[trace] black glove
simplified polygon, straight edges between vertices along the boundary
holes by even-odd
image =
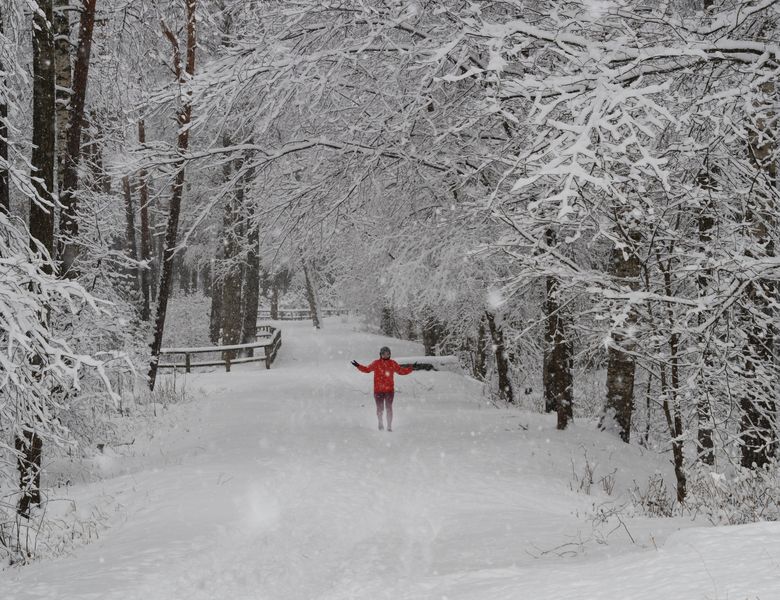
[[[352,360],[351,363],[353,366],[357,367],[359,366],[356,360]]]
[[[433,365],[429,363],[415,363],[412,365],[414,370],[424,370],[429,371],[434,369]]]

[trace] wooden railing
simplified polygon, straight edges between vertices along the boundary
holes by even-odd
[[[263,338],[250,343],[233,345],[209,347],[175,348],[161,348],[159,357],[168,356],[176,357],[184,355],[184,362],[177,362],[174,357],[173,362],[161,362],[157,365],[159,369],[171,369],[184,368],[186,373],[190,373],[192,368],[200,367],[225,366],[226,372],[230,372],[232,365],[264,361],[267,369],[270,369],[282,344],[281,330],[268,325],[258,325],[257,330],[258,338]],[[209,353],[219,353],[222,357],[196,362],[192,362],[193,355],[206,354]],[[232,352],[249,351],[249,356],[231,358]],[[263,356],[254,356],[254,349],[264,348]]]
[[[278,320],[306,320],[312,318],[310,309],[278,309],[277,314]],[[322,308],[319,311],[321,317],[348,315],[349,310],[344,308]],[[258,309],[258,318],[266,320],[271,319],[271,313],[270,309]]]

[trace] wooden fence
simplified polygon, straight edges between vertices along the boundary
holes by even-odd
[[[232,365],[264,361],[267,369],[270,369],[282,344],[281,330],[275,328],[269,325],[258,325],[257,330],[258,339],[254,342],[243,344],[209,347],[175,348],[161,348],[160,353],[160,359],[164,356],[174,357],[171,362],[159,362],[158,369],[172,369],[183,368],[186,373],[190,373],[192,368],[200,367],[225,366],[226,372],[230,372]],[[222,355],[219,359],[215,358],[197,362],[192,362],[193,355],[207,354],[209,353]],[[236,351],[248,351],[249,356],[242,356],[231,359],[231,354]],[[263,356],[254,356],[254,349],[264,348]],[[184,355],[184,362],[177,362],[176,358]]]
[[[310,309],[277,309],[278,320],[307,320],[312,318]],[[343,308],[321,308],[319,311],[321,317],[348,315],[350,310]],[[271,319],[271,313],[270,309],[258,309],[258,318],[266,320]]]

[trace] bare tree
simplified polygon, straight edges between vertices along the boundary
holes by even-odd
[[[159,352],[161,348],[168,303],[171,291],[173,274],[173,260],[176,252],[179,220],[185,177],[185,161],[181,157],[176,165],[176,173],[171,192],[168,221],[166,232],[158,296],[158,301],[153,340],[151,346],[151,359],[149,373],[149,387],[153,390],[155,385],[159,358]],[[179,85],[183,88],[195,72],[196,32],[196,0],[186,0],[186,63],[182,63],[179,43],[174,33],[163,23],[163,30],[173,49],[173,68]],[[181,107],[177,115],[179,130],[177,140],[177,148],[180,155],[187,151],[189,144],[189,128],[192,118],[192,106],[186,93]]]
[[[73,88],[69,103],[67,137],[61,162],[62,171],[60,193],[60,201],[62,208],[60,215],[60,226],[57,256],[60,263],[60,272],[66,277],[73,278],[77,274],[74,267],[78,252],[76,240],[78,235],[78,202],[77,198],[78,178],[78,168],[81,152],[82,129],[85,121],[86,98],[96,6],[97,0],[83,0],[75,65],[73,71]]]
[[[150,207],[148,174],[145,169],[141,169],[138,174],[139,184],[138,183],[139,194],[141,235],[140,246],[140,260],[145,264],[140,272],[142,299],[141,320],[146,321],[150,320],[151,275],[149,263],[152,259],[151,252],[151,232],[149,215]],[[142,118],[138,123],[138,143],[142,148],[146,141],[145,123]]]
[[[37,196],[30,203],[29,227],[31,248],[45,255],[46,272],[53,273],[50,259],[54,249],[54,205],[52,194],[55,183],[55,146],[56,132],[54,37],[52,29],[53,9],[51,0],[37,0],[33,18],[33,148],[31,161],[33,185]],[[41,504],[40,482],[43,442],[36,423],[27,421],[16,435],[21,495],[17,512],[28,516],[31,506]],[[40,370],[41,377],[45,368],[43,356],[33,356],[32,364]],[[40,314],[45,327],[48,320],[48,314]]]
[[[132,266],[129,268],[130,286],[130,290],[135,291],[139,290],[139,276],[137,264],[138,258],[138,254],[136,236],[135,211],[132,193],[132,189],[129,176],[122,177],[123,192],[125,207],[125,251]]]
[[[0,161],[5,164],[0,165],[0,211],[8,213],[10,209],[10,183],[8,163],[9,156],[8,151],[8,105],[7,100],[4,95],[0,102]],[[0,5],[0,35],[3,35],[4,29],[4,16],[2,7]],[[0,73],[5,71],[2,61],[0,61]],[[3,81],[3,87],[5,87],[5,81]]]

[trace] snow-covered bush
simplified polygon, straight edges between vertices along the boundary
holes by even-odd
[[[643,487],[635,482],[634,487],[631,491],[631,496],[634,506],[642,513],[648,516],[655,517],[670,517],[676,514],[679,509],[679,505],[677,505],[673,496],[668,488],[664,478],[661,474],[657,473],[648,478],[647,482]]]
[[[689,494],[685,505],[687,509],[695,514],[703,514],[711,523],[719,525],[733,525],[764,521],[780,521],[780,473],[775,463],[760,469],[749,469],[737,466],[724,473],[702,468],[692,470],[689,474]]]

